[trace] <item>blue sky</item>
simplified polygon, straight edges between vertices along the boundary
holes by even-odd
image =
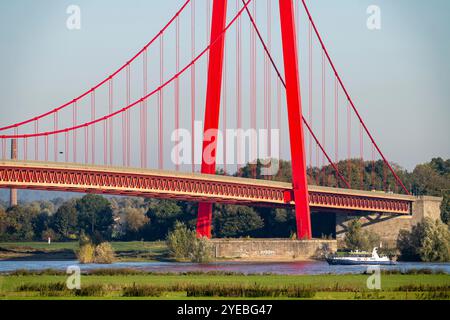
[[[409,169],[436,156],[450,158],[450,84],[450,2],[445,0],[418,1],[414,0],[318,0],[308,2],[312,13],[341,75],[363,117],[383,150],[389,159]],[[5,125],[50,109],[72,98],[98,82],[128,59],[149,40],[182,4],[184,0],[157,1],[153,0],[39,0],[0,1],[0,82],[1,110],[0,125]],[[66,27],[66,8],[72,4],[80,6],[82,14],[82,28],[78,31],[69,31]],[[369,5],[377,5],[381,8],[382,30],[371,31],[366,28],[366,10]],[[300,59],[307,58],[300,49]],[[273,0],[273,9],[277,9],[277,2]],[[197,20],[205,19],[200,12]]]

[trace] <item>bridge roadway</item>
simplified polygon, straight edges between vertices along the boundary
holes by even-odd
[[[163,199],[171,199],[200,202],[209,202],[255,206],[289,207],[294,205],[292,185],[288,183],[223,176],[129,168],[61,163],[0,160],[0,188],[8,188],[89,193],[149,197]],[[309,186],[309,197],[310,205],[313,210],[336,210],[348,212],[389,213],[404,215],[411,214],[412,205],[416,197],[382,192],[373,192],[313,186]]]

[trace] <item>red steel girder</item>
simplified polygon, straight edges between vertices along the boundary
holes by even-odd
[[[89,193],[103,193],[117,195],[127,195],[189,201],[226,203],[259,206],[292,207],[294,203],[293,190],[290,184],[269,181],[196,174],[187,175],[168,172],[145,170],[136,172],[129,169],[116,169],[105,167],[88,167],[73,165],[67,166],[32,163],[7,163],[0,163],[0,188],[7,188],[66,191]],[[361,211],[366,212],[403,214],[410,214],[414,197],[367,192],[353,190],[315,187],[309,190],[309,205],[317,210],[341,210],[351,212]]]

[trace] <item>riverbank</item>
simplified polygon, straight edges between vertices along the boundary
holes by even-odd
[[[43,242],[2,242],[0,245],[0,261],[72,261],[77,259],[75,253],[79,247],[78,242],[55,242],[50,244]],[[165,242],[146,242],[137,241],[133,242],[113,242],[111,243],[115,252],[116,258],[118,262],[145,262],[166,261],[170,260],[167,247]]]
[[[75,291],[66,289],[67,276],[62,274],[53,275],[44,273],[39,275],[35,274],[13,274],[0,276],[0,299],[180,299],[224,299],[245,298],[286,299],[401,299],[450,299],[450,276],[446,274],[381,274],[381,290],[368,290],[367,281],[370,276],[364,274],[348,275],[260,275],[191,273],[183,274],[157,274],[145,273],[115,274],[108,271],[103,273],[81,274],[81,290]]]
[[[325,240],[297,241],[282,239],[215,239],[211,241],[215,248],[213,256],[216,261],[264,262],[313,261],[323,253],[322,247],[332,251],[337,251],[336,241]],[[78,242],[54,242],[50,244],[43,242],[2,242],[0,246],[0,261],[72,261],[77,259],[76,252],[79,248]],[[149,242],[135,241],[133,242],[111,242],[117,262],[156,262],[175,261],[170,255],[167,245],[164,241]]]

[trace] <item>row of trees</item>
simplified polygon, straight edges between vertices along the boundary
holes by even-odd
[[[114,228],[113,212],[109,201],[101,196],[88,195],[82,198],[70,200],[61,204],[57,209],[48,206],[48,202],[35,202],[25,205],[20,205],[9,208],[5,211],[0,208],[0,239],[10,241],[20,241],[45,240],[48,238],[66,240],[73,240],[78,239],[80,235],[85,234],[95,238],[110,239]]]

